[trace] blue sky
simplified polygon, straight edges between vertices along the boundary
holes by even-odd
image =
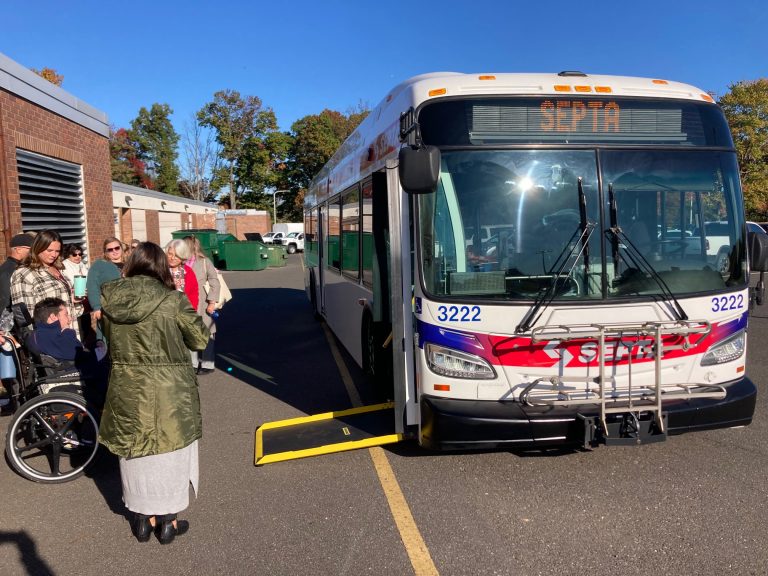
[[[0,0],[0,52],[29,68],[52,67],[65,77],[63,88],[106,113],[115,127],[127,127],[143,105],[148,108],[155,102],[168,103],[174,111],[173,120],[177,130],[220,89],[232,89],[261,98],[265,106],[273,107],[281,128],[287,130],[296,119],[328,108],[345,111],[363,101],[373,108],[392,86],[411,76],[432,71],[485,72],[555,72],[563,70],[656,77],[687,82],[722,96],[737,81],[768,77],[768,9],[764,0],[698,1],[683,0],[519,2],[515,0],[369,1],[318,0],[293,2],[164,0],[119,2],[87,0]]]

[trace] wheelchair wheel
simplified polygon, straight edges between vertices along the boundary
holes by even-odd
[[[94,411],[80,395],[62,392],[55,392],[35,397],[20,406],[9,426],[6,441],[6,456],[13,469],[27,479],[42,483],[63,483],[81,476],[89,465],[94,462],[99,448],[98,439],[98,421]]]

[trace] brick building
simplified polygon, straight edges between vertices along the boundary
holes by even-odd
[[[214,205],[153,191],[117,182],[112,182],[112,197],[114,228],[114,235],[127,243],[132,239],[152,241],[163,246],[172,239],[171,232],[182,229],[205,228],[216,228],[216,215],[218,208]]]
[[[109,127],[107,115],[91,106],[0,53],[0,224],[0,261],[4,261],[10,237],[20,232],[34,232],[48,228],[58,230],[65,243],[82,243],[91,259],[101,255],[103,239],[114,235],[127,243],[132,239],[155,241],[163,245],[169,241],[173,230],[196,228],[213,228],[230,233],[242,240],[248,232],[264,233],[272,229],[267,211],[247,210],[218,211],[216,206],[112,181],[109,150]]]
[[[9,238],[20,231],[36,231],[52,227],[60,232],[65,242],[82,242],[91,253],[100,253],[102,239],[115,233],[112,218],[112,184],[109,153],[109,126],[106,114],[94,108],[0,53],[0,218],[3,224],[0,239],[0,257],[5,258]]]

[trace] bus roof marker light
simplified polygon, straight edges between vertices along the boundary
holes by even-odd
[[[663,85],[668,85],[668,81],[659,79],[655,79],[651,81],[653,82],[651,83]]]
[[[595,92],[600,93],[612,93],[612,88],[607,86],[595,86],[594,88]]]
[[[701,93],[700,95],[702,99],[708,102],[714,102],[714,98],[708,94]]]
[[[446,94],[447,90],[444,88],[439,88],[437,89],[433,89],[428,92],[428,94],[430,97],[442,95]]]
[[[572,88],[570,85],[554,85],[554,91],[561,92],[571,92]]]
[[[575,91],[578,92],[587,93],[592,91],[592,87],[591,86],[583,85],[576,85],[578,86],[574,86]]]
[[[492,80],[496,80],[496,76],[492,75],[481,75],[477,78],[482,81]]]

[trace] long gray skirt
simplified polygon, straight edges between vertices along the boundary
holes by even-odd
[[[146,515],[154,515],[175,514],[187,508],[189,504],[189,487],[190,483],[197,496],[199,477],[198,440],[182,449],[167,453],[127,459],[121,457],[119,461],[123,493],[123,500],[127,508],[134,512]]]

